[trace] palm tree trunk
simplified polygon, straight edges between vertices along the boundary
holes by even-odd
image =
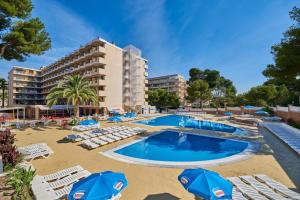
[[[79,105],[77,102],[74,106],[74,114],[78,119],[79,117],[79,113],[80,115],[79,109]]]

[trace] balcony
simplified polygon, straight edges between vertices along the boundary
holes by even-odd
[[[106,81],[104,80],[98,80],[96,81],[92,83],[91,82],[91,86],[105,86],[106,85]]]
[[[146,78],[145,80],[145,84],[148,84],[149,82]]]
[[[148,75],[148,72],[146,72],[144,73],[145,77],[148,77],[149,73]]]
[[[98,92],[98,96],[103,96],[101,97],[106,96],[106,92],[103,90],[99,90]]]

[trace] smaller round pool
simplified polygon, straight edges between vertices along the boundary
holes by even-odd
[[[137,121],[136,123],[145,125],[156,126],[172,126],[190,128],[200,129],[207,130],[218,131],[235,134],[236,135],[246,135],[248,132],[239,128],[225,124],[210,121],[198,120],[197,120],[193,117],[186,116],[180,115],[165,115],[167,116],[158,117],[153,119],[147,120]]]
[[[139,164],[143,164],[155,166],[174,167],[200,167],[213,165],[239,160],[244,158],[255,150],[255,146],[251,143],[243,141],[213,137],[196,134],[173,131],[163,131],[158,133],[137,141],[132,142],[104,152],[102,153],[107,156],[121,161]]]
[[[79,123],[81,125],[94,125],[98,124],[98,122],[94,120],[84,120]]]

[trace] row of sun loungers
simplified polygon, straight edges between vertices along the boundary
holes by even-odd
[[[53,199],[59,199],[63,198],[69,193],[71,189],[73,184],[86,177],[90,175],[91,173],[86,170],[84,170],[80,165],[69,168],[44,176],[35,176],[32,182],[32,190],[36,199],[38,200]]]
[[[289,189],[284,185],[265,175],[259,174],[252,176],[231,177],[227,179],[232,182],[235,187],[233,193],[233,199],[243,200],[244,199],[248,199],[269,200],[267,199],[276,200],[282,200],[289,199],[300,200],[300,194],[297,193]]]
[[[22,147],[19,147],[18,150],[20,153],[24,155],[24,159],[28,161],[34,160],[34,159],[42,157],[45,158],[49,156],[53,153],[54,153],[52,149],[45,143],[37,143],[39,144],[34,144]]]
[[[294,150],[300,155],[300,132],[299,130],[288,125],[283,123],[269,122],[264,122],[260,124],[269,130],[280,139]]]
[[[206,112],[176,112],[177,115],[188,115],[201,116],[205,116],[206,114]]]
[[[136,135],[145,131],[146,130],[138,127],[134,128],[126,127],[118,127],[116,128],[109,129],[107,134],[103,135],[84,140],[81,145],[89,149],[94,149],[104,145],[118,141]]]
[[[99,124],[94,124],[96,125],[80,125],[74,126],[73,125],[72,130],[80,132],[91,130],[97,129],[99,128]]]

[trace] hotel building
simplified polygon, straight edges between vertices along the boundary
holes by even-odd
[[[45,99],[50,90],[61,80],[68,75],[79,75],[85,77],[90,83],[97,93],[99,100],[97,105],[90,103],[80,106],[81,113],[86,114],[99,113],[104,112],[108,109],[130,107],[130,108],[139,109],[144,106],[147,106],[146,97],[147,86],[146,86],[148,73],[147,72],[148,67],[147,60],[141,57],[141,51],[132,45],[127,46],[123,49],[100,38],[97,38],[66,56],[47,66],[39,68],[41,70],[28,69],[20,67],[13,67],[9,74],[9,106],[26,105],[30,105],[45,104]],[[18,96],[19,86],[22,83],[27,88],[35,85],[34,89],[28,90],[33,93],[22,93]]]
[[[178,74],[173,74],[175,75],[169,75],[156,77],[150,78],[148,80],[148,86],[149,90],[152,89],[164,89],[169,93],[175,93],[179,98],[181,102],[181,104],[185,104],[186,88],[187,86],[186,81],[184,77]]]

